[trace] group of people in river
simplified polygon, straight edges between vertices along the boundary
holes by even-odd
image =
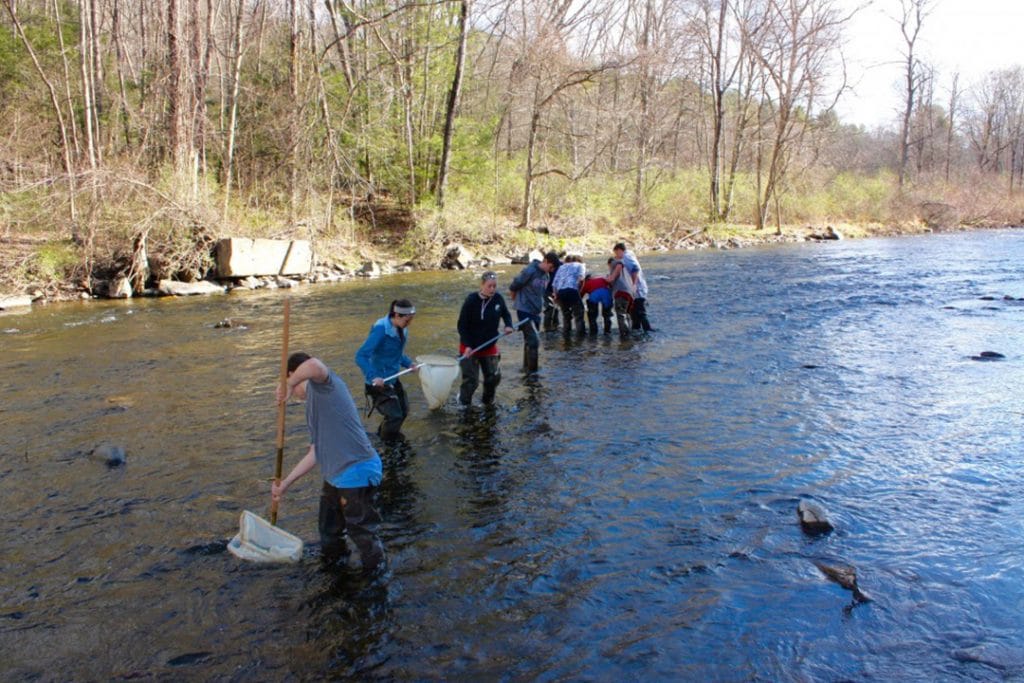
[[[492,404],[501,379],[499,339],[520,329],[524,339],[524,371],[537,372],[539,363],[540,330],[557,330],[559,314],[564,338],[574,335],[598,335],[598,316],[603,319],[603,334],[611,334],[611,317],[615,316],[620,337],[653,332],[646,312],[647,284],[637,257],[622,242],[615,244],[604,275],[589,274],[580,256],[568,253],[562,261],[554,251],[530,262],[511,282],[508,290],[518,318],[514,323],[508,305],[498,290],[498,274],[489,270],[480,275],[479,288],[466,297],[458,316],[460,384],[458,399],[460,406],[469,406],[482,378],[482,403]],[[320,360],[300,351],[287,358],[287,380],[275,390],[278,403],[293,397],[304,402],[310,445],[306,454],[283,479],[272,484],[272,498],[278,502],[291,485],[319,464],[323,482],[319,508],[319,528],[322,556],[329,562],[339,559],[347,553],[346,535],[358,549],[364,570],[374,572],[383,562],[383,551],[373,529],[380,520],[373,498],[383,476],[382,460],[367,435],[354,400],[343,380]],[[364,391],[372,408],[383,416],[377,433],[385,443],[403,439],[400,429],[410,409],[400,375],[420,368],[405,352],[409,327],[417,310],[408,298],[391,301],[387,315],[375,321],[354,359],[365,377]]]

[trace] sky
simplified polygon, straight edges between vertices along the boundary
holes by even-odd
[[[938,82],[935,93],[937,103],[947,103],[953,74],[959,71],[961,91],[982,79],[984,75],[996,70],[1024,64],[1024,0],[932,0],[932,10],[924,19],[915,50],[925,62],[937,67]],[[902,54],[906,47],[897,20],[900,15],[900,0],[838,0],[837,4],[851,8],[868,4],[851,21],[847,28],[846,56],[848,76],[853,92],[846,93],[839,102],[838,112],[842,121],[872,127],[891,124],[896,121],[901,105],[900,81],[903,76]]]

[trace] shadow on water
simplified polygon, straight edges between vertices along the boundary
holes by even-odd
[[[646,257],[654,335],[621,340],[614,334],[563,341],[559,334],[542,335],[539,373],[522,374],[520,336],[501,341],[503,378],[495,406],[428,410],[414,380],[408,386],[412,410],[402,443],[379,445],[386,473],[378,494],[388,569],[378,576],[321,561],[316,528],[319,487],[312,474],[288,491],[278,524],[308,541],[298,565],[243,564],[224,550],[245,508],[265,515],[275,452],[274,404],[283,298],[262,293],[186,301],[136,301],[48,307],[4,322],[0,386],[11,399],[0,406],[0,473],[6,512],[0,523],[0,678],[7,680],[213,679],[498,680],[1011,680],[1024,676],[1020,547],[1024,473],[1020,460],[1024,338],[1019,231]],[[361,400],[362,380],[351,356],[390,300],[414,292],[419,315],[411,330],[411,352],[454,354],[457,305],[475,285],[472,273],[413,273],[378,282],[322,286],[292,293],[292,346],[324,357]],[[795,508],[802,499],[824,505],[836,530],[814,537],[800,532]],[[287,408],[286,468],[308,447],[301,405]],[[867,601],[850,610],[852,594],[819,567],[852,567]],[[125,460],[113,468],[94,455],[104,442],[124,448]],[[245,328],[215,328],[227,317],[246,320]],[[983,352],[999,352],[998,362],[971,361]]]

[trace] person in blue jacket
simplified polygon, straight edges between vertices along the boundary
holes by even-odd
[[[355,360],[365,377],[365,392],[372,403],[370,413],[376,410],[384,417],[377,431],[383,440],[394,440],[402,437],[400,429],[408,413],[408,402],[404,388],[398,378],[384,380],[405,368],[418,368],[404,352],[408,339],[408,328],[416,311],[412,303],[406,299],[391,301],[388,315],[374,322],[366,340],[355,355]]]
[[[540,260],[533,260],[510,282],[509,289],[519,322],[529,319],[529,323],[520,325],[524,340],[524,369],[527,373],[537,372],[539,364],[539,349],[540,341],[538,332],[541,328],[541,319],[547,300],[547,291],[550,284],[550,276],[559,260],[556,252],[549,252]]]

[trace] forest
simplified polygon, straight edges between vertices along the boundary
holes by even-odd
[[[321,260],[355,261],[376,253],[430,265],[447,242],[530,248],[607,247],[607,236],[625,237],[642,246],[675,245],[695,234],[780,234],[796,226],[842,225],[850,234],[1024,223],[1024,68],[1004,69],[969,84],[920,58],[920,39],[935,0],[898,0],[891,24],[878,27],[880,39],[900,49],[903,78],[894,87],[894,120],[873,130],[842,122],[835,105],[853,96],[842,44],[853,10],[829,0],[0,0],[0,232],[0,291],[33,286],[91,292],[96,280],[120,272],[140,291],[157,278],[200,279],[210,272],[213,241],[224,236],[309,238]]]

